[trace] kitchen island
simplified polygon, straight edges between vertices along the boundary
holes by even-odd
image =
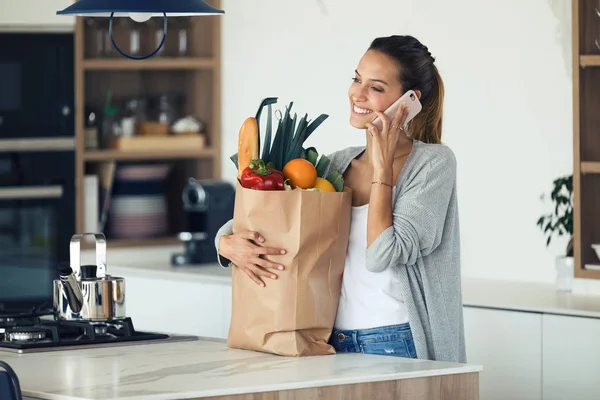
[[[225,340],[202,338],[196,341],[151,344],[20,354],[0,351],[0,359],[10,364],[18,375],[23,395],[33,399],[62,400],[172,400],[195,399],[224,400],[293,400],[342,399],[346,400],[389,399],[478,399],[480,366],[359,354],[342,354],[296,358],[228,348]]]

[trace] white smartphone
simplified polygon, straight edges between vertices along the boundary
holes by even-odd
[[[390,121],[390,124],[393,120],[395,115],[401,103],[404,102],[408,109],[408,114],[406,118],[404,123],[407,124],[411,120],[422,110],[422,106],[416,94],[413,90],[409,90],[391,105],[384,113]],[[378,116],[372,123],[376,126],[379,131],[382,131],[383,125],[381,120]]]

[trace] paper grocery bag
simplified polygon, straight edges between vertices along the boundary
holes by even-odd
[[[328,343],[333,328],[340,296],[342,278],[349,236],[352,192],[347,187],[343,192],[315,192],[298,190],[284,191],[262,191],[243,188],[238,182],[236,189],[233,229],[234,233],[247,230],[258,231],[265,239],[264,246],[286,249],[287,255],[264,256],[287,267],[284,271],[277,271],[278,279],[263,278],[267,287],[260,287],[239,268],[232,267],[232,310],[228,341],[228,347],[266,352],[286,356],[300,356],[334,354],[335,350]]]

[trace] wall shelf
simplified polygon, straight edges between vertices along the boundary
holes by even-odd
[[[189,178],[204,179],[220,179],[221,172],[221,16],[216,15],[199,18],[176,17],[168,19],[172,26],[160,54],[145,60],[130,60],[120,55],[106,39],[107,19],[75,17],[75,111],[76,189],[75,198],[76,232],[85,232],[86,213],[95,212],[86,208],[86,193],[94,199],[98,194],[100,204],[104,199],[104,190],[112,183],[117,190],[123,190],[123,178],[113,171],[131,164],[168,164],[168,175],[160,185],[166,204],[163,215],[167,218],[167,228],[147,239],[135,239],[135,232],[130,239],[121,239],[122,235],[113,235],[111,226],[118,226],[116,216],[109,211],[108,223],[104,231],[108,247],[128,247],[182,244],[177,238],[178,233],[187,230],[187,216],[183,209],[181,194]],[[86,139],[87,121],[92,112],[100,126],[108,98],[112,107],[118,108],[117,118],[126,115],[142,115],[138,121],[158,122],[160,112],[169,116],[171,122],[190,115],[202,123],[201,133],[206,141],[204,146],[159,146],[157,151],[142,150],[142,145],[121,150],[102,147],[101,129],[98,125],[98,137],[92,141]],[[113,31],[115,41],[126,54],[133,45],[138,46],[140,53],[146,54],[155,49],[158,18],[140,24],[122,18]],[[147,104],[145,113],[133,114],[126,104]],[[221,0],[208,0],[213,7],[221,8]],[[89,148],[90,143],[101,143],[99,148]],[[181,31],[187,33],[185,40],[179,41]],[[98,180],[98,190],[93,192],[93,185]],[[146,135],[157,134],[151,131],[143,131]],[[132,35],[132,29],[136,29],[138,35]],[[153,197],[156,193],[149,193],[145,197]]]
[[[600,162],[581,162],[581,173],[584,174],[586,173],[591,174],[600,174]]]
[[[173,151],[165,151],[160,153],[143,151],[128,151],[110,150],[86,151],[82,154],[85,161],[98,161],[141,160],[160,160],[181,159],[210,158],[214,156],[214,150],[210,148],[204,149],[196,149]]]
[[[580,63],[579,63],[581,67],[596,67],[600,66],[600,55],[594,55],[591,54],[587,55],[582,55],[579,57]]]
[[[85,70],[109,71],[128,70],[189,70],[212,69],[217,65],[216,59],[209,57],[191,57],[189,58],[162,58],[150,59],[139,61],[122,58],[96,59],[86,59],[82,61],[82,68]]]

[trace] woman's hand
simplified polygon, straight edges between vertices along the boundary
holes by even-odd
[[[386,171],[391,175],[395,154],[400,135],[405,135],[404,128],[405,121],[408,114],[408,107],[403,103],[401,103],[391,123],[384,112],[374,111],[382,122],[382,128],[381,133],[374,124],[370,123],[365,124],[372,137],[371,156],[375,178],[383,181],[389,184],[393,184],[392,180],[392,176],[384,176]]]
[[[261,286],[266,286],[260,277],[267,277],[273,279],[277,279],[277,275],[268,270],[284,270],[283,265],[266,260],[262,257],[265,255],[281,255],[286,253],[285,249],[265,247],[256,243],[263,243],[264,239],[259,233],[250,231],[236,233],[232,235],[222,236],[219,241],[219,254],[231,261],[234,265],[240,268],[255,282]]]

